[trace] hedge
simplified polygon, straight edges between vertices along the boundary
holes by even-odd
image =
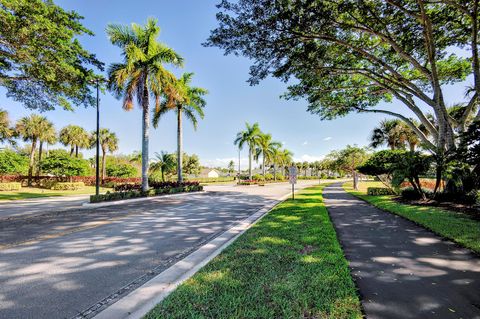
[[[85,185],[83,182],[57,182],[59,183],[55,183],[51,188],[51,189],[56,190],[77,190],[82,188],[86,186]]]
[[[368,187],[367,190],[367,195],[373,196],[388,195],[395,195],[395,192],[391,189],[383,187]]]
[[[16,191],[21,189],[21,183],[17,182],[8,182],[6,183],[0,183],[0,191]]]
[[[115,192],[108,192],[104,194],[90,196],[90,203],[96,203],[100,202],[121,200],[128,199],[154,196],[166,194],[172,194],[185,192],[189,192],[202,191],[204,186],[198,185],[185,185],[187,186],[172,187],[168,187],[155,189],[151,189],[146,192],[138,191],[138,190]]]

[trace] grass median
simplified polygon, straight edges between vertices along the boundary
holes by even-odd
[[[322,191],[324,186],[317,186],[301,191],[294,201],[288,200],[280,204],[224,251],[192,277],[181,285],[161,303],[148,313],[144,318],[289,318],[362,318],[359,299],[345,259],[334,229],[322,200]]]
[[[353,190],[352,183],[347,181],[343,186],[346,191],[358,197],[383,210],[396,214],[412,221],[430,230],[439,235],[455,242],[480,254],[480,220],[476,220],[465,214],[434,207],[419,206],[400,203],[394,200],[393,196],[370,196],[366,194],[367,187],[381,187],[378,182],[361,182],[358,191]]]
[[[88,195],[95,194],[95,186],[86,186],[82,188],[77,190],[54,190],[41,188],[27,187],[23,187],[17,191],[4,191],[0,192],[0,201],[7,200],[16,200],[29,199],[51,197],[69,196],[78,195]],[[110,188],[100,188],[100,193],[104,193],[113,190]]]

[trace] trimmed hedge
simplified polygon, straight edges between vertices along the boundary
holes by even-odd
[[[373,196],[388,195],[395,195],[395,192],[392,190],[388,188],[380,187],[368,187],[367,190],[367,195]]]
[[[85,187],[85,184],[82,182],[60,182],[53,184],[54,185],[50,188],[53,190],[77,190],[81,189]]]
[[[8,182],[6,183],[0,183],[0,191],[16,191],[21,189],[21,183],[17,182]]]
[[[187,185],[176,187],[165,187],[163,188],[151,189],[146,192],[135,190],[107,193],[98,195],[90,195],[90,203],[95,203],[107,201],[111,201],[128,199],[154,196],[166,194],[172,194],[186,192],[194,192],[203,190],[203,186],[197,184],[191,183],[191,185]]]

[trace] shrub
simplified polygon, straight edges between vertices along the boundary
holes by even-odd
[[[11,150],[7,149],[0,152],[0,174],[27,174],[29,166],[29,162],[28,157]]]
[[[412,188],[410,187],[408,188],[406,188],[401,191],[401,197],[408,200],[416,200],[421,199],[421,194]]]
[[[51,188],[51,189],[56,190],[76,190],[81,189],[86,186],[85,185],[83,182],[56,182]]]
[[[57,176],[84,176],[90,174],[90,166],[88,161],[80,158],[71,157],[67,152],[56,151],[41,161],[40,166],[42,172],[50,174]]]
[[[283,181],[285,180],[285,176],[284,175],[280,173],[276,173],[276,174],[275,176],[277,181]]]
[[[254,185],[258,182],[254,180],[240,180],[238,183],[238,185]]]
[[[274,179],[274,178],[273,174],[268,173],[266,174],[265,175],[265,179],[266,181],[270,181]]]
[[[480,197],[479,193],[475,190],[466,193],[456,192],[458,193],[444,192],[440,192],[435,195],[434,199],[440,202],[453,202],[472,206],[480,202]]]
[[[390,195],[395,195],[394,191],[388,188],[382,187],[368,187],[367,190],[367,194],[371,196]]]
[[[260,181],[264,181],[265,179],[263,175],[259,174],[254,174],[252,177],[253,180]]]
[[[154,196],[164,194],[171,194],[183,192],[191,192],[204,190],[202,186],[197,183],[185,183],[185,186],[170,187],[166,187],[148,190],[147,192],[143,192],[139,190],[134,190],[114,192],[108,192],[104,194],[90,196],[90,203],[96,203],[106,201],[111,201],[127,199]],[[132,187],[137,185],[136,184],[132,184]]]
[[[0,191],[16,191],[21,189],[21,183],[17,182],[9,182],[7,183],[0,183]]]
[[[185,180],[191,181],[195,181],[201,183],[205,183],[224,182],[228,182],[233,181],[237,178],[234,176],[226,176],[224,177],[210,178],[206,177],[204,178],[200,178],[194,177],[188,178]]]
[[[134,177],[138,175],[138,172],[136,167],[129,163],[110,163],[112,162],[106,164],[106,174],[109,176],[114,177],[127,178]]]

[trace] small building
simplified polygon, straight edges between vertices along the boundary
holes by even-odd
[[[220,173],[215,169],[207,168],[205,168],[201,170],[199,177],[206,178],[216,178],[220,177]]]

